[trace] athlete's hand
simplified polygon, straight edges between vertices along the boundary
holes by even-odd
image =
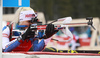
[[[22,35],[22,39],[25,40],[25,39],[34,38],[35,33],[34,29],[31,29],[31,26],[29,26],[25,33]]]
[[[48,24],[46,28],[45,35],[46,38],[45,39],[50,37],[56,33],[57,32],[59,31],[57,29],[56,31],[53,24]]]

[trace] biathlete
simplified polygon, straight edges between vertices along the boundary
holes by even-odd
[[[35,28],[31,29],[31,24],[35,24],[39,22],[38,18],[37,20],[37,15],[32,8],[28,7],[21,7],[16,11],[15,15],[17,12],[18,16],[15,17],[18,17],[17,21],[18,19],[17,25],[17,29],[21,29],[20,30],[22,29],[26,31],[22,33],[24,34],[21,34],[17,32],[13,32],[13,36],[14,35],[19,37],[15,38],[12,39],[11,35],[12,37],[12,31],[15,27],[11,25],[8,25],[3,28],[2,37],[2,46],[3,52],[10,52],[25,51],[29,51],[29,50],[32,46],[34,52],[35,51],[42,51],[45,47],[51,38],[49,38],[59,30],[55,30],[54,27],[54,25],[53,24],[49,24],[46,26],[46,30],[44,35],[42,32],[39,32],[38,38],[40,39],[36,39],[35,36],[35,29],[33,29]],[[22,27],[24,28],[18,28],[18,26]],[[45,35],[45,38],[42,37]],[[40,41],[38,40],[41,39]]]

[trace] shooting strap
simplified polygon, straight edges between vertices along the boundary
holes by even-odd
[[[7,26],[9,27],[10,31],[9,40],[13,39],[12,38],[12,36],[13,24],[10,24],[10,22],[7,22]]]

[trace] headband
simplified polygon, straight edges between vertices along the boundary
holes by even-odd
[[[24,21],[31,20],[31,19],[36,17],[37,16],[33,10],[28,10],[30,11],[21,11],[20,14],[19,18],[19,22]]]

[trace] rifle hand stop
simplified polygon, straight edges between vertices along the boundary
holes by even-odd
[[[94,17],[87,17],[86,20],[89,20],[87,24],[91,26],[94,30],[96,30],[94,26],[93,25],[93,20],[92,22],[93,18]]]

